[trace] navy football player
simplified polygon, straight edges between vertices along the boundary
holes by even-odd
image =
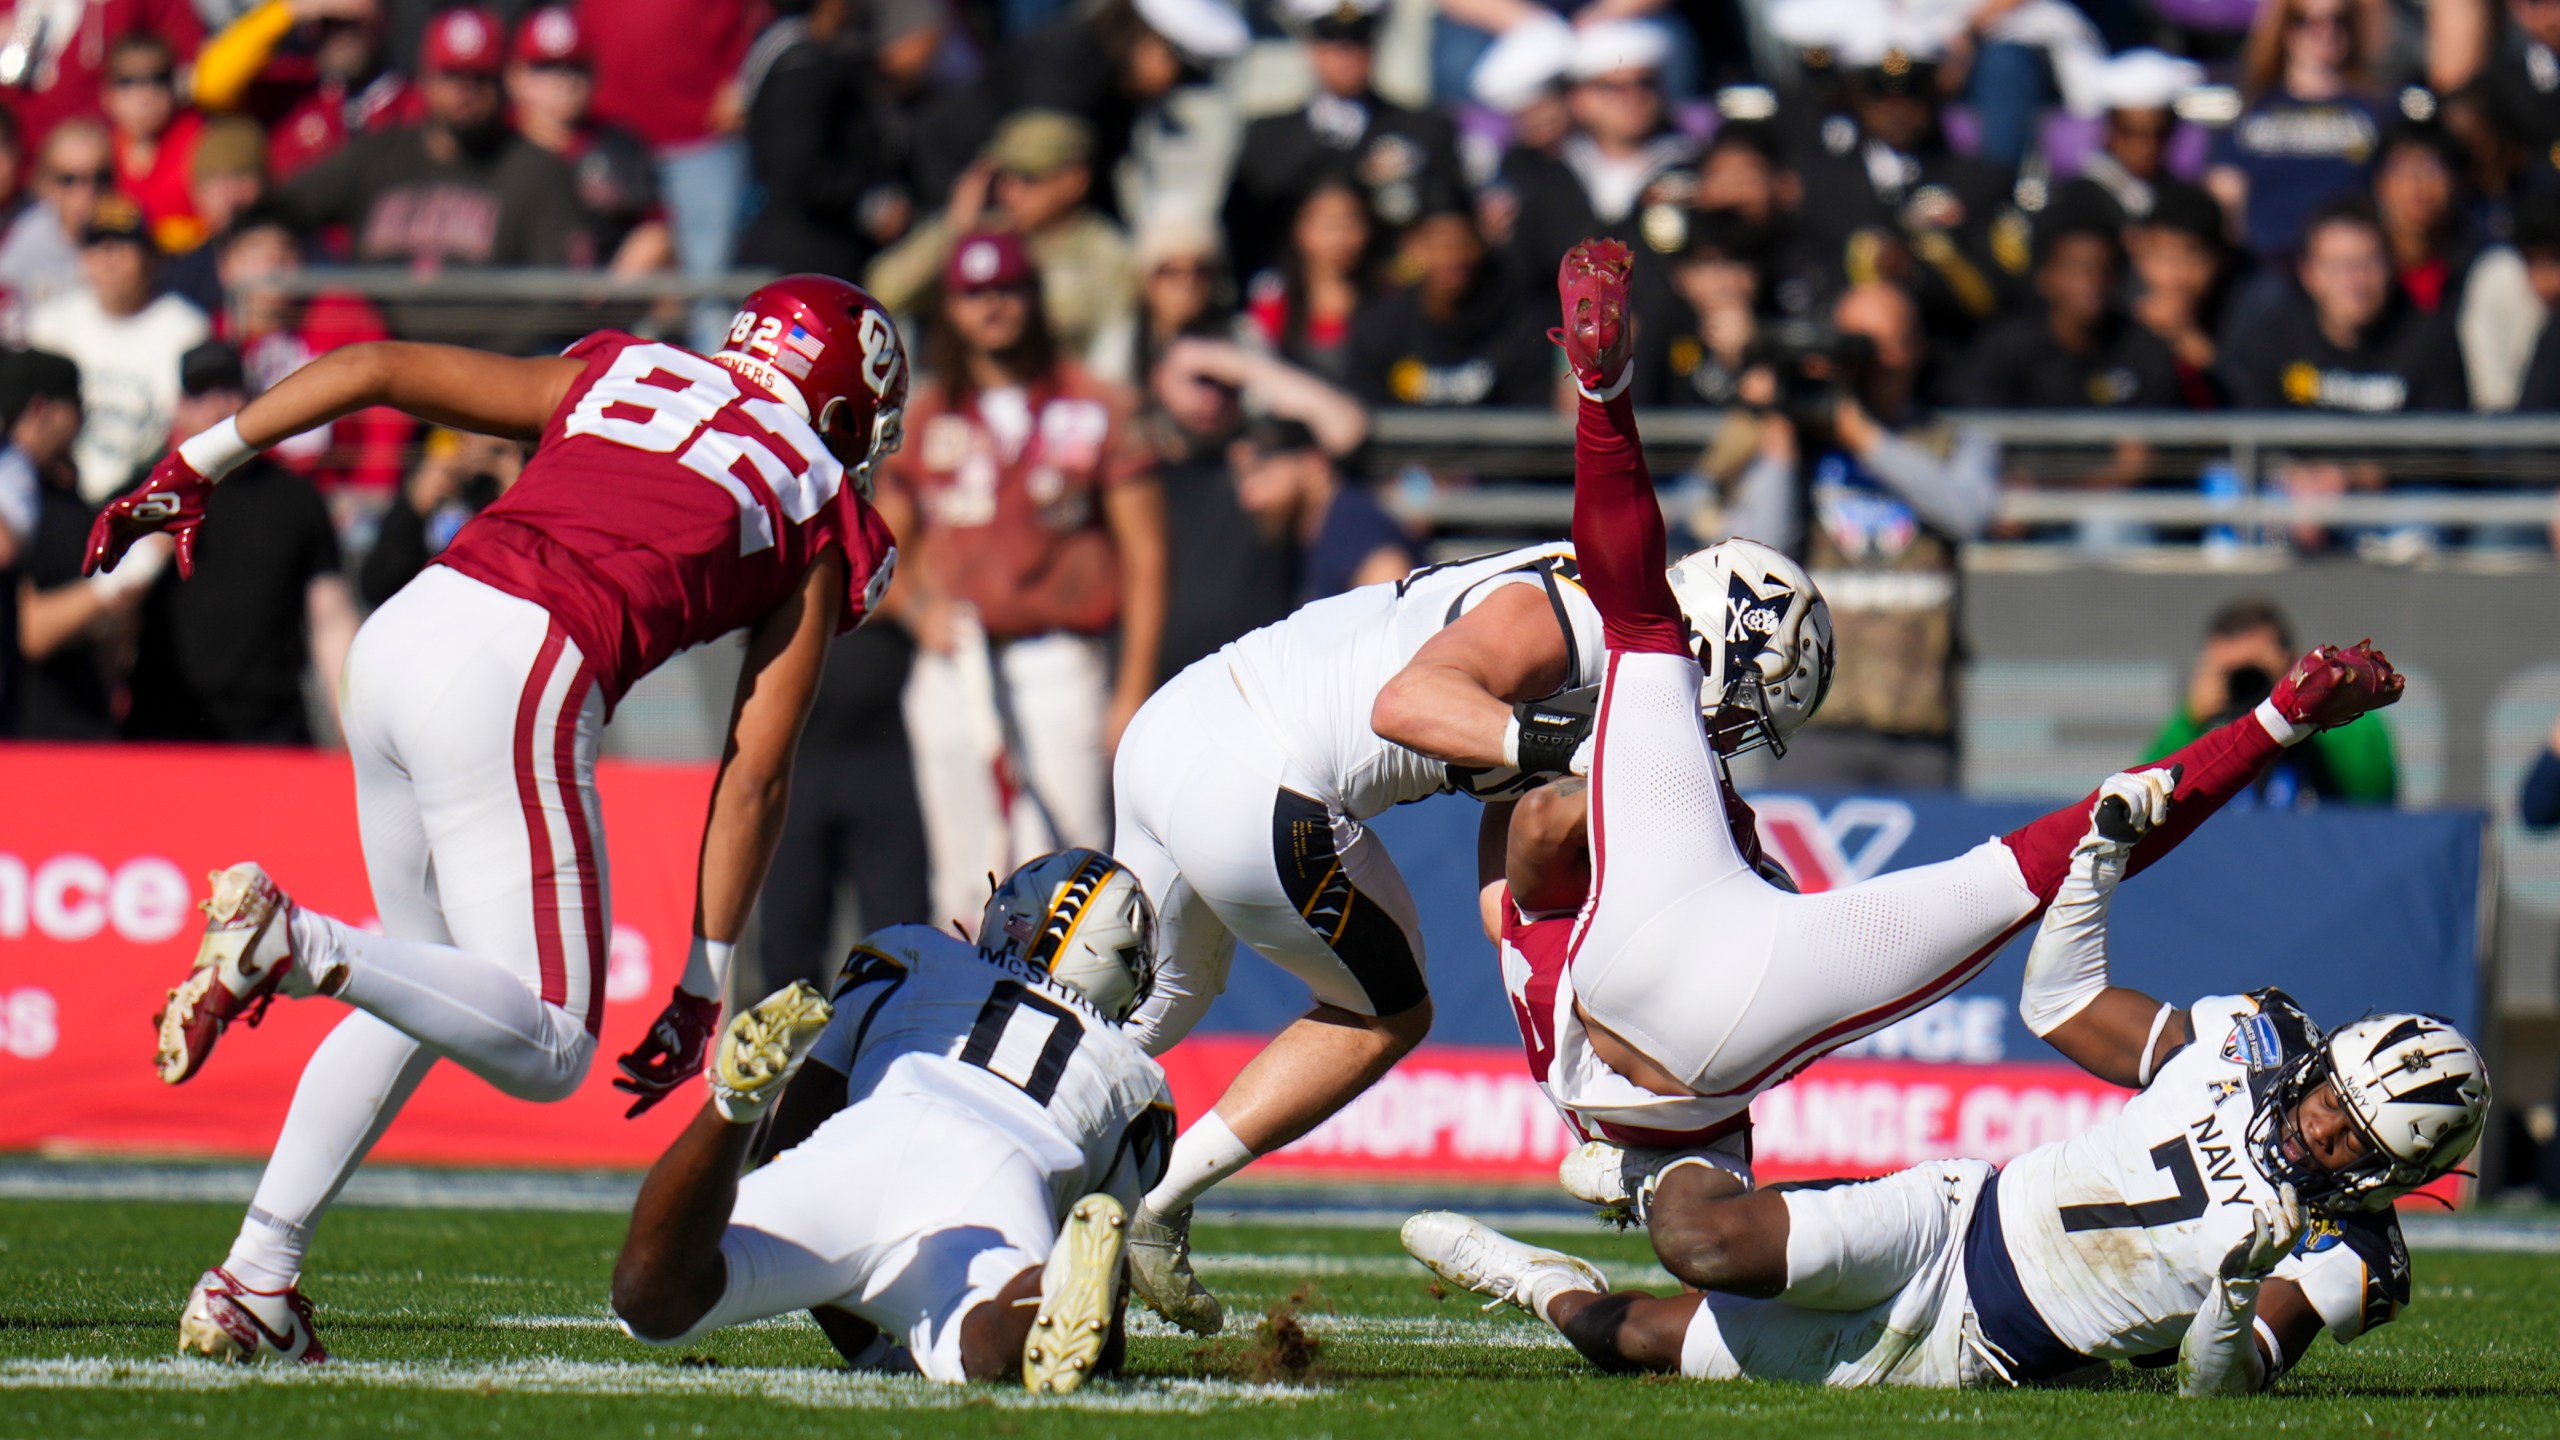
[[[2094,1075],[2140,1090],[2114,1120],[1995,1168],[1979,1161],[1937,1161],[1860,1184],[1743,1193],[1701,1207],[1689,1278],[1709,1293],[1611,1293],[1595,1268],[1564,1253],[1527,1246],[1462,1215],[1427,1211],[1405,1225],[1405,1247],[1444,1279],[1531,1309],[1603,1368],[1674,1372],[1701,1379],[1780,1378],[1832,1385],[1991,1386],[2046,1382],[2113,1361],[2175,1358],[2183,1395],[2241,1393],[2265,1388],[2295,1364],[2323,1329],[2345,1342],[2390,1319],[2410,1295],[2409,1266],[2392,1202],[2454,1170],[2480,1138],[2490,1092],[2480,1052],[2448,1022],[2420,1014],[2378,1014],[2325,1034],[2279,990],[2207,998],[2180,1009],[2109,981],[2106,910],[2139,837],[2167,820],[2176,772],[2151,769],[2110,778],[2032,950],[2020,1008],[2031,1028]]]

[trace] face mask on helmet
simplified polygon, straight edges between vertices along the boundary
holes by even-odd
[[[1719,752],[1729,757],[1765,746],[1783,756],[1787,740],[1816,712],[1829,690],[1836,658],[1828,605],[1803,569],[1775,549],[1751,540],[1733,539],[1691,554],[1669,569],[1669,582],[1691,631],[1693,647],[1708,676],[1700,699],[1711,741]]]
[[[1155,918],[1153,908],[1133,874],[1108,856],[1090,849],[1070,849],[1043,856],[1025,864],[997,886],[982,915],[977,944],[988,954],[1039,969],[1080,994],[1108,1019],[1122,1022],[1152,992],[1155,976]]]
[[[2473,1149],[2485,1125],[2490,1086],[2478,1050],[2450,1024],[2431,1016],[2394,1014],[2366,1018],[2333,1033],[2319,1046],[2287,1062],[2252,1116],[2247,1139],[2260,1170],[2273,1182],[2292,1184],[2306,1206],[2334,1213],[2380,1209],[2453,1171]],[[2334,1085],[2340,1110],[2363,1144],[2364,1156],[2352,1164],[2330,1170],[2315,1158],[2299,1124],[2302,1104],[2326,1082]]]

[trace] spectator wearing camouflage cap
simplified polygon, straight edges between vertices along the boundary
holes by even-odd
[[[166,442],[178,395],[178,358],[210,335],[207,317],[188,301],[156,291],[159,255],[139,206],[127,196],[111,195],[100,201],[80,236],[84,287],[36,308],[28,326],[30,344],[68,356],[80,369],[86,422],[74,453],[82,495],[94,504],[121,490],[137,467],[157,459]]]
[[[1089,203],[1094,176],[1092,128],[1083,121],[1061,111],[1031,110],[1007,118],[980,161],[963,174],[946,209],[923,222],[868,267],[863,284],[895,312],[915,309],[939,281],[962,237],[984,227],[1017,233],[1042,279],[1044,309],[1057,344],[1068,354],[1085,355],[1099,335],[1124,320],[1136,294],[1136,263],[1129,239]]]
[[[1222,217],[1237,275],[1250,276],[1270,264],[1303,198],[1328,174],[1347,174],[1362,188],[1375,219],[1392,235],[1465,191],[1454,126],[1439,112],[1410,110],[1379,97],[1373,85],[1375,36],[1387,0],[1285,0],[1285,15],[1304,34],[1316,84],[1314,93],[1299,109],[1255,119],[1246,128]]]

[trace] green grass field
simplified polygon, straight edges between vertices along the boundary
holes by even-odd
[[[2349,1348],[2324,1341],[2278,1396],[2181,1404],[2158,1376],[2122,1370],[2109,1388],[2065,1393],[1832,1392],[1597,1375],[1538,1324],[1512,1311],[1484,1315],[1472,1296],[1437,1294],[1385,1229],[1202,1223],[1203,1272],[1228,1300],[1232,1333],[1205,1344],[1146,1324],[1133,1343],[1130,1378],[1053,1402],[995,1385],[958,1390],[844,1372],[812,1325],[794,1318],[719,1336],[679,1355],[628,1343],[605,1320],[604,1283],[623,1223],[613,1213],[347,1208],[333,1216],[312,1257],[311,1293],[337,1364],[240,1370],[172,1357],[176,1311],[199,1267],[225,1250],[239,1206],[86,1199],[0,1201],[0,1436],[39,1436],[544,1434],[598,1440],[691,1435],[1333,1435],[1425,1440],[1474,1434],[1780,1436],[1889,1435],[1900,1429],[1992,1435],[2560,1435],[2560,1255],[2418,1249],[2418,1301],[2400,1322]],[[1641,1241],[1595,1232],[1565,1239],[1630,1285],[1648,1274]],[[1294,1311],[1318,1351],[1294,1376],[1254,1318],[1275,1307]]]

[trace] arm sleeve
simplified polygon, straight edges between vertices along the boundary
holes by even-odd
[[[289,0],[264,0],[207,40],[197,54],[194,71],[194,101],[201,108],[212,113],[239,109],[251,84],[296,23]]]
[[[2269,1378],[2254,1335],[2259,1283],[2222,1281],[2207,1285],[2204,1300],[2180,1345],[2177,1369],[2181,1397],[2251,1394],[2263,1388]]]
[[[1990,523],[1997,503],[1999,451],[1997,440],[1980,427],[1965,426],[1958,429],[1954,446],[1945,459],[1889,430],[1859,458],[1862,464],[1910,504],[1923,521],[1961,540],[1978,536]]]
[[[2182,705],[2166,718],[2142,757],[2142,764],[2149,764],[2160,760],[2201,737],[2204,728],[2188,715]]]
[[[2020,1016],[2035,1034],[2044,1037],[2082,1011],[2109,986],[2107,919],[2113,889],[2122,877],[2131,845],[2116,845],[2092,835],[2074,850],[2068,871],[2041,924],[2027,958],[2019,1003]]]

